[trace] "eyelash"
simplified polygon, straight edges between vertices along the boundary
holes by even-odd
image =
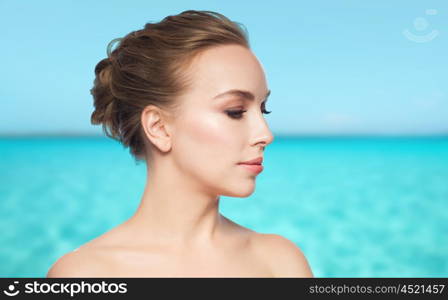
[[[242,118],[242,114],[248,110],[239,110],[237,111],[226,111],[227,115],[233,119],[240,119]],[[262,113],[264,114],[268,114],[272,112],[273,111],[266,111],[266,110],[263,106]]]

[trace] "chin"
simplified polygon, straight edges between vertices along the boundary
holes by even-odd
[[[239,186],[235,186],[233,189],[229,190],[228,190],[224,193],[222,193],[222,195],[232,197],[238,197],[242,198],[250,196],[254,192],[255,188],[255,185],[253,184],[247,184],[243,185],[242,182]]]

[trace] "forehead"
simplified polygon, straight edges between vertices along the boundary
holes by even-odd
[[[208,49],[199,54],[194,60],[190,70],[190,75],[192,79],[192,93],[196,95],[200,95],[210,99],[221,93],[231,90],[238,90],[249,91],[255,94],[255,98],[260,98],[265,97],[268,89],[263,67],[253,53],[248,49],[238,45],[226,45],[224,46],[219,46]]]

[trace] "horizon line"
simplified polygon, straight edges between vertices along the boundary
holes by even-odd
[[[280,133],[274,134],[274,138],[277,137],[345,137],[448,137],[448,132],[428,133],[408,133],[404,132],[400,133],[382,133],[378,132],[352,133],[327,133],[324,132],[320,133]],[[80,133],[74,133],[66,132],[64,133],[9,133],[11,134],[0,133],[0,138],[43,138],[52,137],[56,138],[58,137],[62,138],[65,137],[80,138],[87,137],[96,138],[110,138],[104,134]]]

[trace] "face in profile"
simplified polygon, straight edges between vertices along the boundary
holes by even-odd
[[[264,156],[263,149],[274,140],[262,111],[270,109],[264,102],[269,91],[262,66],[251,51],[239,45],[226,45],[216,47],[206,50],[196,57],[190,69],[190,75],[193,79],[191,88],[180,99],[180,112],[174,122],[174,131],[172,143],[172,153],[174,162],[185,176],[200,184],[200,188],[206,188],[209,193],[234,197],[247,197],[254,191],[256,173],[237,163]],[[253,93],[253,100],[246,99],[240,94],[225,94],[217,96],[230,90],[239,90]]]

